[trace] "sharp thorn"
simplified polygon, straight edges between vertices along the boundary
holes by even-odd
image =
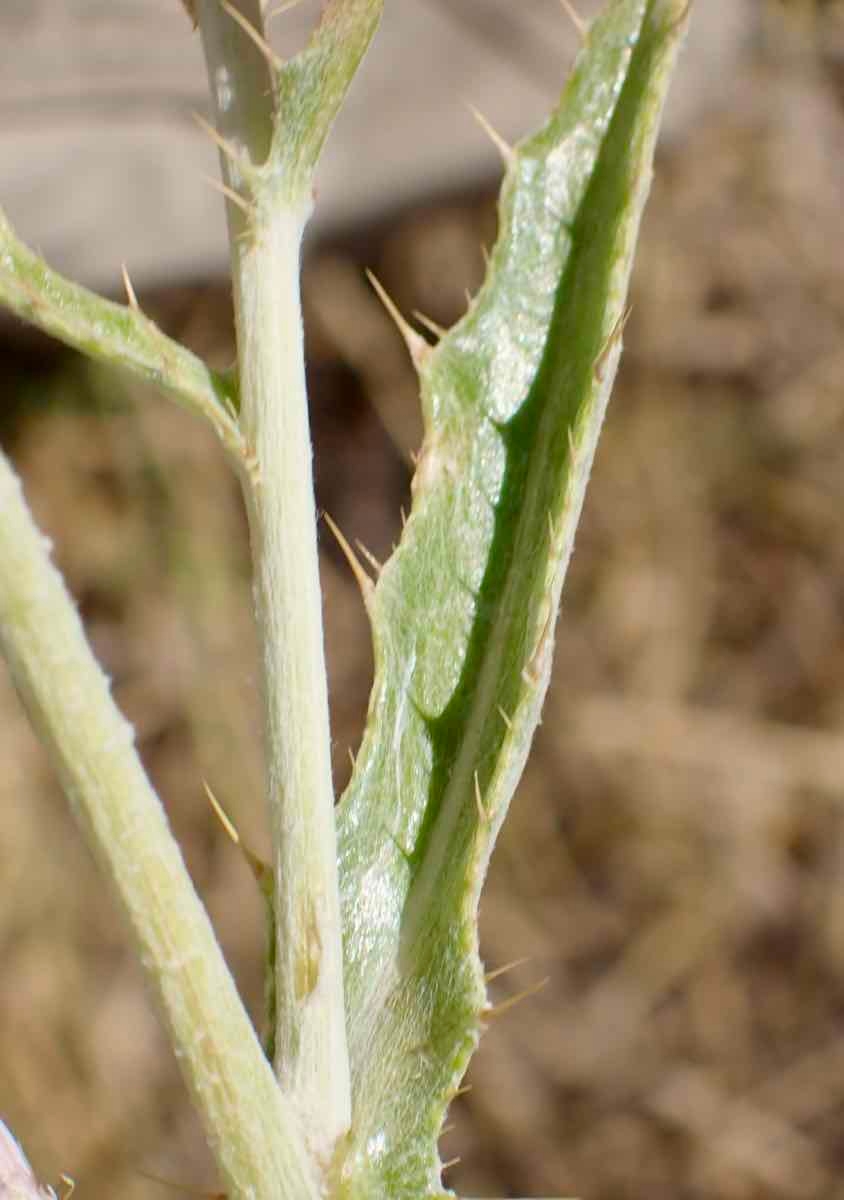
[[[508,731],[511,732],[513,727],[511,719],[500,704],[498,707],[498,712]]]
[[[373,272],[367,269],[366,273],[370,283],[401,334],[415,366],[418,371],[431,351],[430,344],[410,326]]]
[[[452,1099],[458,1098],[469,1093],[473,1090],[473,1085],[470,1083],[462,1085],[453,1092]]]
[[[603,382],[604,373],[608,359],[615,345],[621,341],[624,331],[632,313],[632,306],[628,306],[620,315],[613,326],[595,362],[593,370],[596,380]]]
[[[485,243],[481,243],[481,253],[483,258],[485,269],[488,270],[490,266],[491,260],[490,252]]]
[[[355,755],[351,747],[347,747],[347,751],[350,762],[353,770],[355,769],[356,763]]]
[[[329,514],[324,511],[323,518],[334,536],[350,567],[357,583],[365,606],[368,612],[371,610],[374,588],[373,581],[366,572],[347,540]]]
[[[214,143],[225,157],[239,167],[242,163],[242,156],[234,145],[222,136],[215,127],[197,112],[193,112],[192,116],[197,125]]]
[[[243,854],[256,880],[260,883],[267,878],[270,869],[269,864],[265,862],[245,845],[237,829],[218,801],[207,781],[203,780],[203,788],[214,812],[225,832],[232,842]]]
[[[444,1125],[440,1131],[440,1137],[446,1136],[455,1130],[456,1125],[454,1122]]]
[[[360,539],[356,539],[356,545],[361,554],[366,560],[376,573],[379,576],[384,566],[369,549],[362,543]]]
[[[483,824],[488,824],[489,816],[484,805],[477,769],[474,773],[474,792],[476,805],[480,822]]]
[[[441,1171],[444,1172],[457,1165],[461,1162],[461,1158],[458,1156],[447,1161],[441,1165]]]
[[[140,312],[140,308],[135,291],[130,278],[126,264],[124,262],[121,266],[121,271],[122,279],[127,298],[129,308],[135,312]]]
[[[529,957],[523,956],[489,972],[485,973],[485,982],[488,984],[514,969],[530,961]]]
[[[283,0],[285,1],[268,12],[266,18],[268,22],[301,4],[302,0]]]
[[[424,314],[417,310],[414,310],[413,315],[416,320],[425,328],[437,337],[440,338],[444,337],[448,331],[443,327]]]
[[[511,146],[498,132],[487,119],[473,104],[469,103],[469,110],[482,129],[490,139],[498,152],[506,168],[509,169],[514,162],[516,157],[515,152]]]
[[[590,26],[588,21],[581,17],[570,0],[560,0],[561,6],[563,10],[574,26],[582,43],[585,45],[588,41],[590,30]]]
[[[244,15],[240,12],[227,0],[220,0],[221,7],[243,30],[246,35],[250,38],[265,58],[271,69],[280,72],[284,66],[284,62],[275,52],[267,40],[248,20]]]
[[[481,1014],[483,1019],[488,1021],[499,1017],[523,1001],[536,994],[548,984],[550,977],[545,977],[537,983],[502,1002],[494,1006],[488,1006]]]
[[[464,291],[464,295],[466,302],[467,310],[471,308],[473,301],[473,297],[469,289],[467,287]]]
[[[203,780],[203,787],[207,797],[214,812],[223,829],[234,845],[240,847],[241,843],[240,836],[235,826],[220,804],[207,781]]]
[[[252,207],[246,199],[238,192],[233,188],[218,180],[208,175],[202,175],[202,179],[244,212],[247,217],[251,220],[254,214]]]
[[[406,528],[407,520],[407,516],[404,507],[400,505],[400,514],[402,529]]]

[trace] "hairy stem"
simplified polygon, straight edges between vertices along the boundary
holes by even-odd
[[[259,248],[239,262],[237,296],[244,430],[254,449],[259,475],[246,489],[255,564],[255,599],[263,642],[269,781],[276,868],[276,1062],[279,1078],[315,1135],[317,1153],[326,1154],[350,1124],[350,1091],[345,1029],[334,807],[310,443],[306,402],[298,271],[303,214],[282,209],[262,232]]]
[[[242,473],[253,550],[255,603],[263,650],[268,791],[274,851],[276,939],[275,1066],[282,1086],[300,1114],[314,1155],[324,1164],[351,1123],[351,1104],[342,974],[342,953],[329,724],[299,283],[301,235],[311,208],[309,174],[293,173],[275,159],[266,162],[268,126],[274,119],[272,94],[266,89],[267,64],[255,65],[256,46],[230,13],[208,0],[198,10],[220,131],[227,141],[222,157],[225,182],[242,195],[248,210],[233,202],[228,203],[239,361],[242,429],[251,453],[251,467]],[[240,0],[235,8],[261,34],[258,0]]]
[[[18,691],[59,775],[88,841],[113,882],[134,931],[143,963],[159,997],[183,1072],[201,1115],[230,1200],[314,1200],[318,1192],[294,1112],[275,1080],[242,1005],[204,909],[195,892],[161,806],[138,759],[132,730],[112,700],[108,681],[93,656],[63,580],[49,559],[49,546],[32,521],[18,479],[7,460],[0,457],[0,643]]]

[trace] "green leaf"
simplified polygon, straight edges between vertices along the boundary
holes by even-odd
[[[132,302],[125,306],[111,302],[58,274],[18,238],[4,213],[0,209],[0,302],[21,318],[78,351],[118,367],[154,385],[186,409],[207,419],[238,466],[248,454],[237,421],[237,391],[231,379],[210,369],[201,359],[167,336]]]
[[[687,8],[682,0],[614,0],[595,23],[559,105],[542,131],[519,146],[507,171],[500,204],[500,233],[485,284],[466,316],[423,360],[420,371],[426,434],[414,482],[414,505],[398,549],[382,572],[371,603],[376,663],[367,728],[353,778],[338,813],[349,1039],[353,1082],[353,1124],[343,1168],[347,1196],[415,1197],[442,1194],[436,1136],[482,1030],[486,996],[477,943],[477,905],[489,855],[524,764],[547,685],[559,599],[596,443],[618,359],[634,244],[648,187],[657,126]]]

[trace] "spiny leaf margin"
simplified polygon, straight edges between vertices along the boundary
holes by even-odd
[[[614,0],[594,25],[558,107],[541,133],[519,145],[501,191],[499,236],[485,284],[466,316],[429,354],[420,371],[426,434],[414,481],[414,505],[398,549],[383,570],[371,603],[376,673],[364,741],[338,815],[348,1031],[352,1064],[353,1123],[342,1168],[345,1196],[415,1197],[442,1194],[437,1139],[444,1114],[478,1041],[486,999],[477,941],[477,903],[492,846],[523,767],[547,686],[560,593],[596,444],[621,348],[620,334],[636,236],[649,184],[657,126],[688,7],[682,0]]]
[[[117,367],[156,386],[183,407],[207,419],[239,468],[247,452],[237,421],[237,389],[232,378],[214,371],[184,346],[167,336],[137,307],[115,303],[60,275],[18,238],[4,212],[0,208],[0,302],[16,315],[77,351]]]

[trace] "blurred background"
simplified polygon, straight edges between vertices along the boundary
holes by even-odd
[[[482,945],[488,968],[528,958],[492,986],[500,1001],[548,975],[547,987],[492,1025],[470,1070],[471,1092],[455,1104],[442,1148],[449,1185],[465,1196],[575,1195],[596,1200],[740,1200],[844,1197],[844,238],[844,5],[836,0],[698,0],[642,237],[621,374],[596,465],[559,624],[554,678],[532,758],[502,837],[482,906]],[[265,850],[258,683],[245,523],[238,492],[210,433],[151,393],[6,321],[0,327],[0,443],[13,457],[125,710],[251,1009],[260,1021],[262,913],[249,872],[210,814],[201,783],[206,778],[255,850]],[[550,104],[577,46],[555,0],[408,0],[388,5],[388,18],[321,175],[320,212],[305,261],[304,284],[318,504],[382,558],[397,537],[419,425],[414,378],[400,341],[363,278],[372,267],[406,313],[418,309],[446,326],[461,316],[495,234],[496,162],[463,106],[472,99],[508,136],[529,130]],[[217,366],[232,363],[233,342],[219,199],[198,178],[214,159],[188,115],[203,106],[199,52],[176,0],[6,0],[0,20],[0,199],[23,233],[64,269],[109,292],[127,260],[144,309]],[[0,671],[0,1106],[45,1182],[68,1172],[85,1200],[166,1196],[144,1173],[213,1191],[214,1173],[122,927],[4,673]],[[371,673],[368,631],[355,586],[328,537],[322,559],[337,787],[343,788],[362,725]],[[314,14],[307,5],[278,20],[279,47],[294,43]]]

